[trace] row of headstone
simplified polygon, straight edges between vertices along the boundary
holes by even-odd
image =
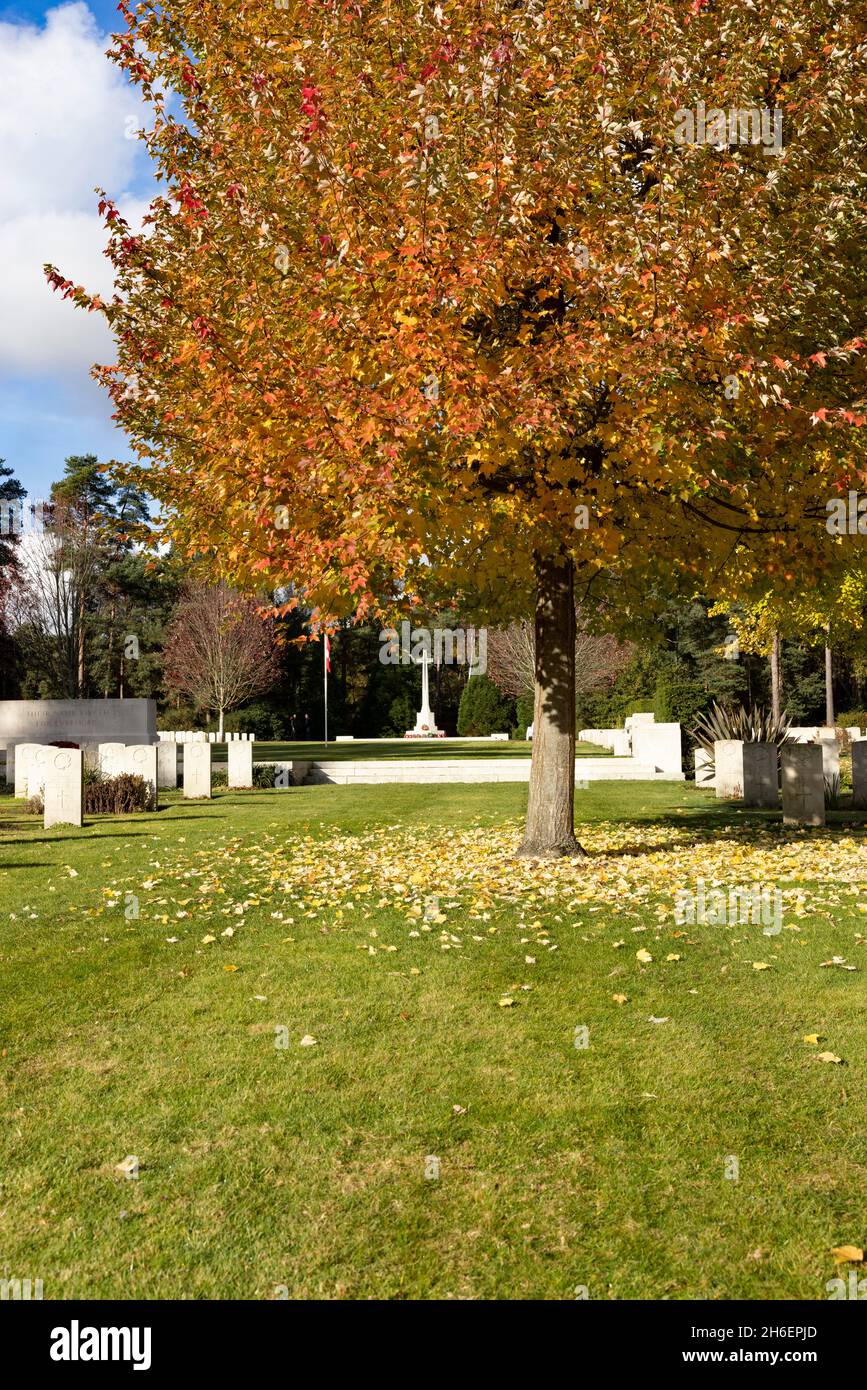
[[[83,771],[86,764],[99,767],[106,776],[115,776],[125,773],[141,776],[151,787],[152,802],[156,805],[157,787],[177,787],[178,753],[174,744],[128,745],[116,743],[92,745],[77,749],[23,743],[17,748],[15,796],[25,799],[41,796],[44,802],[44,828],[63,823],[81,826],[83,810]],[[212,751],[209,743],[196,743],[185,750],[183,769],[183,795],[188,798],[211,798]],[[229,788],[246,789],[253,787],[253,749],[250,741],[229,744],[228,782]]]
[[[696,782],[700,785],[714,784],[717,798],[738,798],[747,806],[762,809],[778,809],[782,790],[783,823],[816,826],[825,825],[825,789],[839,776],[839,750],[835,739],[821,737],[819,741],[786,743],[782,745],[725,740],[714,743],[714,776],[710,775],[710,756],[705,750],[695,750]],[[862,809],[867,808],[867,743],[866,739],[852,743],[853,806]]]
[[[238,742],[255,742],[255,735],[251,733],[226,732],[221,740],[217,733],[206,733],[202,731],[176,731],[159,731],[157,736],[160,743],[181,744],[214,742],[223,742],[227,743]]]
[[[210,798],[212,793],[211,781],[212,767],[212,748],[210,743],[196,743],[185,749],[183,764],[183,794],[185,798]],[[228,787],[235,789],[250,789],[253,785],[253,754],[252,741],[230,742],[228,746]]]
[[[58,824],[82,825],[83,791],[83,750],[20,742],[17,746],[14,773],[16,798],[28,799],[40,796],[43,801],[43,824],[46,829]]]

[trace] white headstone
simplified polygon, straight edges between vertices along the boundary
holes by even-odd
[[[126,745],[122,743],[99,743],[99,767],[104,776],[109,777],[118,776],[126,770],[125,763]]]
[[[742,798],[744,782],[743,763],[743,742],[736,740],[722,740],[714,742],[714,758],[715,772],[714,781],[717,798]]]
[[[157,767],[158,787],[176,789],[178,781],[178,746],[173,742],[161,742],[157,749]]]
[[[20,799],[26,799],[28,795],[28,778],[32,756],[41,745],[33,743],[18,743],[15,750],[14,775],[14,797]]]
[[[252,746],[247,742],[229,743],[228,750],[228,787],[233,788],[251,788],[253,784],[252,769],[253,765],[252,754]]]
[[[50,748],[46,762],[44,790],[44,829],[59,824],[82,825],[83,793],[83,754],[81,749]]]
[[[128,774],[141,776],[150,787],[150,799],[152,804],[156,804],[158,779],[158,745],[130,745],[126,747],[123,770]]]
[[[191,743],[185,748],[183,774],[183,794],[185,798],[211,798],[211,765],[212,751],[210,743]]]

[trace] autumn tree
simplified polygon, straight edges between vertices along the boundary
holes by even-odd
[[[128,5],[113,55],[154,109],[144,138],[164,184],[139,233],[102,197],[117,291],[105,304],[48,267],[54,288],[110,321],[119,361],[100,369],[175,543],[247,588],[288,586],[321,619],[381,613],[393,600],[458,604],[467,617],[504,625],[535,610],[535,734],[524,853],[580,853],[574,833],[575,600],[593,603],[612,574],[622,585],[621,621],[637,622],[667,594],[708,592],[731,571],[746,596],[754,583],[832,567],[838,559],[819,534],[827,494],[863,477],[865,264],[865,33],[853,9],[839,0],[781,0],[773,9],[736,0],[545,0],[512,3],[302,0],[228,7],[206,0],[174,0],[170,6]]]
[[[218,718],[218,738],[224,738],[224,714],[272,687],[280,673],[271,626],[263,621],[255,602],[234,592],[224,583],[213,585],[191,581],[173,614],[167,632],[165,650],[165,680],[168,690],[189,699],[197,708],[215,712]]]

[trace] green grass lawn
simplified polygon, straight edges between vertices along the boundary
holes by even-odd
[[[495,757],[531,757],[533,744],[528,741],[509,741],[475,740],[467,742],[444,739],[431,740],[373,741],[355,740],[351,743],[291,742],[271,742],[257,741],[254,745],[254,759],[258,761],[285,760],[315,760],[394,759],[417,758],[425,759]],[[611,756],[610,751],[591,744],[577,742],[576,756]],[[213,761],[226,761],[228,747],[224,744],[214,744]]]
[[[45,1298],[276,1298],[514,1298],[572,1299],[580,1285],[595,1299],[822,1298],[836,1268],[829,1247],[867,1241],[867,1171],[865,1167],[867,858],[863,827],[840,812],[827,832],[785,832],[770,814],[737,812],[684,784],[596,784],[575,796],[587,860],[535,866],[515,858],[526,786],[317,787],[218,794],[211,803],[183,803],[172,793],[156,815],[94,819],[85,829],[46,833],[8,797],[0,801],[0,1078],[0,1261],[5,1277],[42,1278]],[[759,925],[678,926],[671,895],[697,878],[724,883],[781,882],[786,893],[782,932],[766,937]],[[129,1154],[140,1160],[137,1180],[116,1170]],[[425,1178],[427,1157],[438,1158],[439,1177]]]

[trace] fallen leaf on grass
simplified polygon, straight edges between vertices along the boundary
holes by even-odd
[[[653,959],[652,954],[643,947],[636,952],[636,959],[643,963],[651,963]]]
[[[810,1045],[818,1045],[819,1040],[821,1035],[815,1033],[811,1034],[803,1035],[803,1042]]]
[[[499,1003],[499,1007],[505,1008],[514,1006],[515,1000],[510,996],[505,996],[500,998]]]
[[[299,1045],[303,1047],[317,1046],[318,1040],[308,1034],[301,1038]]]
[[[825,1051],[817,1054],[816,1060],[826,1063],[842,1064],[842,1059],[838,1056],[829,1051]]]
[[[838,1265],[844,1263],[859,1263],[864,1261],[864,1252],[862,1248],[851,1245],[843,1245],[839,1247],[832,1247],[830,1252]]]
[[[771,967],[768,963],[760,961],[758,962],[753,962],[751,967],[755,970],[760,971],[770,969]]]
[[[647,1021],[653,1024],[662,1024],[666,1023],[670,1021],[670,1017],[663,1017],[649,1016]]]
[[[625,1004],[628,1000],[628,996],[624,994],[613,994],[611,997],[613,1001],[619,1005]]]
[[[225,972],[233,973],[239,971],[240,967],[233,964],[223,966]]]

